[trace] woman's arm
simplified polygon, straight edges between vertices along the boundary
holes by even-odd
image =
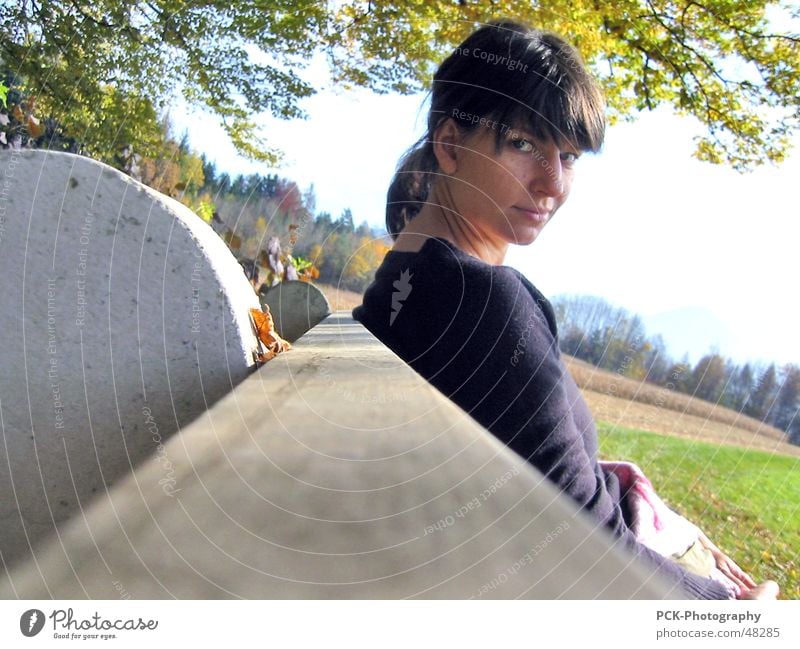
[[[464,267],[464,285],[469,287],[469,296],[458,286],[447,287],[450,278],[417,276],[419,281],[404,308],[411,319],[416,309],[429,313],[424,329],[418,329],[407,351],[410,358],[401,353],[416,370],[512,449],[529,461],[625,544],[636,556],[657,568],[661,575],[679,584],[695,598],[728,599],[729,593],[722,584],[690,574],[673,562],[639,544],[625,524],[618,504],[610,495],[597,467],[596,458],[587,453],[587,447],[596,448],[596,430],[590,418],[581,428],[576,423],[572,409],[586,407],[579,393],[570,397],[566,388],[565,369],[558,352],[549,303],[538,305],[528,289],[507,268],[495,267],[490,274]],[[550,309],[550,322],[545,314]]]

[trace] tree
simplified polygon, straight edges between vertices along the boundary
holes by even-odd
[[[642,379],[647,375],[649,354],[655,345],[648,341],[642,319],[637,315],[632,315],[625,309],[613,306],[601,298],[585,295],[572,296],[558,296],[552,300],[560,333],[560,347],[563,352],[628,377]]]
[[[224,194],[230,192],[231,182],[229,174],[225,171],[217,177],[216,191],[216,195]]]
[[[726,384],[726,368],[724,358],[717,353],[708,354],[699,360],[692,373],[690,383],[696,397],[714,403],[719,402]]]
[[[213,0],[38,0],[34,2],[4,2],[0,26],[0,62],[36,93],[43,116],[53,117],[85,141],[90,154],[134,144],[142,155],[149,138],[157,133],[157,117],[179,89],[190,103],[216,114],[239,152],[274,164],[279,153],[259,138],[253,116],[266,111],[280,118],[303,117],[299,102],[315,91],[299,74],[317,53],[324,53],[339,84],[405,93],[429,86],[432,67],[481,22],[508,16],[569,36],[604,83],[614,119],[666,104],[705,123],[708,134],[697,142],[697,157],[713,162],[727,162],[740,169],[785,157],[789,136],[798,129],[797,98],[800,94],[800,38],[797,34],[798,9],[788,0],[623,0],[611,3],[588,0],[564,0],[426,3],[413,0],[386,2],[341,1],[226,3]]]
[[[626,0],[610,3],[587,0],[545,0],[535,3],[514,1],[439,3],[433,13],[428,3],[407,0],[393,3],[369,3],[366,12],[346,2],[342,11],[361,27],[357,30],[343,30],[339,37],[352,48],[354,55],[336,57],[341,79],[379,89],[403,89],[410,79],[417,82],[429,78],[429,61],[438,61],[480,22],[510,15],[569,37],[602,79],[614,118],[668,104],[682,114],[693,115],[708,127],[708,134],[697,142],[696,156],[714,163],[726,162],[741,170],[766,160],[782,160],[788,148],[787,137],[798,128],[797,98],[800,94],[800,37],[798,33],[798,9],[788,0]],[[779,18],[780,26],[769,20],[767,9]],[[766,105],[775,111],[763,111]]]
[[[359,239],[366,238],[372,238],[372,230],[368,223],[365,219],[355,230],[355,234]]]
[[[301,193],[297,185],[294,181],[281,180],[276,183],[275,192],[275,197],[281,212],[293,218],[296,214],[303,206]]]
[[[308,212],[313,214],[316,210],[316,195],[314,185],[312,182],[307,189],[303,192],[302,197],[302,202],[303,206]]]
[[[355,240],[357,246],[349,259],[342,275],[342,279],[348,287],[358,291],[363,291],[373,279],[375,269],[379,266],[389,249],[385,242],[379,239],[373,239],[369,237],[362,237]]]
[[[343,231],[351,234],[354,230],[354,222],[352,212],[349,208],[345,208],[337,221],[338,227]]]
[[[323,236],[327,236],[333,227],[333,223],[332,216],[329,212],[322,212],[317,215],[315,222],[315,226],[319,227],[322,231]]]
[[[753,389],[754,381],[753,371],[749,363],[746,363],[737,373],[731,382],[731,390],[733,398],[733,407],[739,410],[743,410],[750,393]]]
[[[675,390],[679,392],[687,393],[691,392],[689,387],[691,378],[691,366],[689,362],[688,354],[685,354],[680,362],[671,365],[667,379],[666,387],[671,390]]]
[[[176,197],[182,197],[187,193],[195,196],[205,184],[203,159],[195,155],[189,145],[188,134],[184,134],[178,142],[174,139],[171,125],[168,118],[161,119],[162,141],[152,156],[131,155],[130,160],[118,159],[117,165],[144,183],[165,194]]]
[[[782,370],[782,379],[775,406],[775,413],[774,422],[775,426],[784,430],[789,431],[793,423],[799,416],[798,410],[800,407],[800,367],[792,364],[787,364]]]
[[[658,333],[651,341],[651,348],[646,354],[644,360],[644,365],[646,372],[647,381],[651,382],[658,385],[664,385],[669,377],[670,367],[670,361],[667,353],[666,344],[662,336]]]
[[[204,154],[201,154],[202,171],[204,179],[204,189],[214,189],[218,181],[217,174],[216,165],[213,161],[209,161]]]
[[[296,102],[313,91],[296,72],[310,58],[328,21],[324,3],[309,2],[289,8],[279,1],[258,12],[242,3],[220,3],[213,0],[154,0],[126,2],[111,0],[41,0],[37,2],[4,3],[0,25],[0,57],[5,67],[26,80],[27,85],[40,97],[40,106],[84,138],[90,151],[119,146],[118,128],[128,123],[152,134],[157,123],[155,116],[167,106],[178,86],[189,101],[218,115],[229,137],[244,155],[274,163],[277,154],[259,139],[250,114],[267,111],[284,118],[303,116]],[[256,63],[247,54],[249,48],[259,48],[280,58],[283,65]],[[124,144],[145,145],[136,138]]]
[[[230,193],[239,198],[247,198],[246,183],[245,177],[242,174],[238,174],[234,179],[229,189]]]
[[[761,374],[755,389],[751,394],[749,401],[745,406],[745,413],[762,421],[767,422],[772,411],[777,383],[776,374],[776,369],[774,364],[770,364]]]
[[[601,298],[589,295],[579,295],[565,296],[559,295],[552,300],[559,325],[559,327],[568,330],[574,328],[584,332],[587,336],[608,327],[616,327],[620,317],[620,310]]]

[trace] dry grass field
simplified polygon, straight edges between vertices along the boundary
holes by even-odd
[[[337,287],[333,285],[323,284],[317,282],[313,282],[315,286],[321,290],[328,300],[331,306],[332,311],[345,310],[349,311],[362,303],[362,294]]]
[[[587,363],[564,355],[565,361],[596,419],[621,427],[659,433],[696,440],[733,445],[800,457],[800,447],[787,443],[783,432],[737,412],[681,393],[627,378],[615,373],[599,369]]]

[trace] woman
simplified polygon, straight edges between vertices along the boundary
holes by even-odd
[[[635,541],[621,511],[619,483],[613,474],[604,474],[597,463],[597,434],[591,414],[559,354],[555,316],[550,303],[520,272],[502,264],[509,244],[531,244],[569,196],[578,158],[586,151],[598,152],[604,139],[604,98],[575,50],[558,37],[503,21],[479,28],[443,62],[434,77],[427,133],[402,159],[388,194],[386,222],[395,242],[353,315],[419,373],[515,451],[527,459],[628,546],[631,551],[696,598],[729,599],[733,593],[721,583],[694,575]],[[745,596],[774,595],[773,584],[759,587],[741,576]]]

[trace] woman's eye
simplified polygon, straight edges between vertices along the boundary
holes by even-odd
[[[512,146],[519,151],[527,153],[531,153],[534,149],[533,143],[526,139],[522,138],[512,138]]]
[[[567,163],[571,164],[575,162],[579,159],[580,155],[574,152],[570,152],[562,152],[560,156],[562,161]]]

